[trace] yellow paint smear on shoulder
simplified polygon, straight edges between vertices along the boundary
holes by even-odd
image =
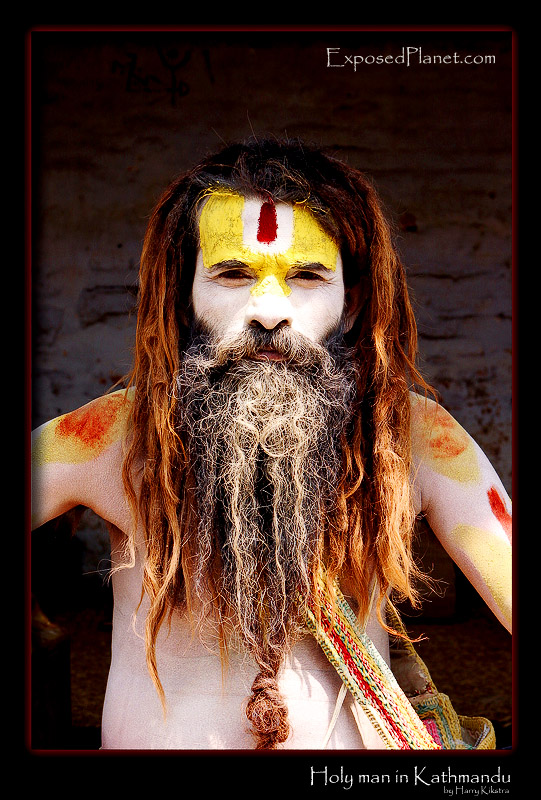
[[[96,457],[124,435],[128,413],[131,405],[132,391],[120,390],[94,400],[78,409],[56,418],[42,427],[33,444],[32,459],[35,466],[47,463],[82,463]]]
[[[412,404],[412,442],[415,453],[428,462],[429,466],[440,474],[459,482],[478,482],[480,478],[480,471],[474,443],[467,433],[446,410],[431,401],[425,404],[424,400],[418,399]]]
[[[485,530],[470,525],[460,524],[452,530],[452,537],[455,543],[465,552],[488,587],[496,603],[503,613],[508,622],[511,623],[512,588],[512,564],[511,547],[508,542]]]

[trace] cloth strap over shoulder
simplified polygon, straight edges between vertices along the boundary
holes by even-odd
[[[407,637],[398,616],[393,613],[391,624],[396,631],[402,634],[396,657],[397,671],[391,654],[392,671],[368,636],[361,629],[351,608],[336,585],[332,601],[322,575],[318,585],[317,608],[309,605],[306,623],[328,659],[353,697],[360,705],[379,734],[387,749],[415,750],[464,749],[493,749],[495,745],[494,731],[489,721],[482,718],[458,717],[447,696],[438,692],[426,668]]]

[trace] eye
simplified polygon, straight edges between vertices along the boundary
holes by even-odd
[[[254,280],[254,277],[250,271],[250,270],[241,266],[235,266],[219,270],[213,274],[212,279],[221,285],[230,286],[244,285]]]
[[[246,270],[238,269],[231,269],[220,274],[220,277],[225,278],[236,279],[248,277],[251,277]]]
[[[309,283],[314,284],[318,283],[325,282],[325,276],[318,272],[312,270],[306,269],[300,269],[292,273],[289,277],[288,275],[288,280],[292,280],[307,284]]]

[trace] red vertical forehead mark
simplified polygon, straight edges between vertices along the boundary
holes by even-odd
[[[277,235],[277,219],[276,210],[273,201],[265,201],[261,207],[258,224],[257,240],[262,243],[269,244],[275,240]]]
[[[491,487],[487,493],[491,509],[493,513],[504,529],[510,541],[512,537],[512,518],[505,506],[503,501],[495,487]]]

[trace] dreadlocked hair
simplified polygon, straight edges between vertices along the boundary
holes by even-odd
[[[195,549],[194,533],[197,529],[197,510],[192,489],[194,482],[187,445],[176,423],[180,401],[171,390],[171,378],[177,372],[189,330],[189,304],[198,244],[197,215],[202,198],[212,189],[225,188],[244,195],[257,195],[291,203],[303,203],[341,248],[346,289],[361,286],[357,319],[345,338],[355,360],[358,409],[342,448],[343,456],[335,518],[325,527],[323,547],[326,579],[330,592],[345,567],[351,576],[361,617],[368,612],[370,582],[377,577],[380,593],[377,614],[386,628],[380,606],[391,591],[393,598],[418,604],[417,582],[421,577],[412,557],[414,515],[410,484],[410,390],[416,385],[430,391],[416,367],[417,331],[403,267],[392,242],[391,231],[372,183],[356,169],[297,140],[253,139],[226,147],[177,179],[163,194],[150,218],[141,257],[135,359],[126,384],[136,387],[130,422],[130,440],[123,467],[123,478],[134,516],[142,521],[146,543],[143,589],[150,601],[145,637],[148,668],[165,708],[165,699],[156,664],[156,640],[161,625],[175,609],[194,607],[190,577]],[[278,690],[279,658],[274,655],[262,661],[245,711],[254,728],[258,748],[275,748],[288,737],[287,710]],[[213,600],[220,619],[224,616],[218,592]]]

